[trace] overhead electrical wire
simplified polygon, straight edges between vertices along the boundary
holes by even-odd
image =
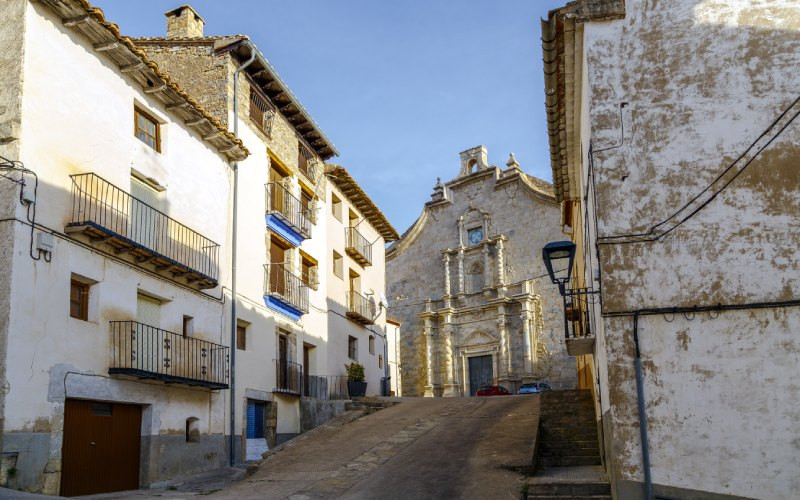
[[[670,233],[694,216],[709,204],[751,165],[755,159],[781,135],[794,121],[800,114],[800,108],[792,114],[789,113],[800,103],[799,95],[788,107],[784,109],[754,141],[710,183],[691,199],[667,218],[651,226],[648,231],[640,233],[633,233],[598,237],[597,245],[625,244],[657,241]],[[710,192],[708,196],[702,200],[703,195]],[[658,230],[671,223],[666,229]],[[718,188],[713,187],[721,182]],[[685,216],[679,216],[688,211]],[[733,171],[732,175],[725,177]],[[740,164],[744,159],[744,164]]]

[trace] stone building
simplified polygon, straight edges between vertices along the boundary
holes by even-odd
[[[593,288],[599,300],[586,303],[579,317],[588,323],[595,345],[586,360],[602,433],[603,458],[615,498],[797,498],[800,487],[800,363],[800,168],[800,121],[796,69],[800,63],[800,5],[794,1],[675,0],[666,7],[651,1],[581,0],[552,11],[542,25],[545,93],[556,200],[561,204],[564,232],[570,234],[577,248],[572,287]]]
[[[566,355],[564,344],[562,301],[549,282],[541,257],[541,248],[547,242],[560,237],[560,219],[551,184],[523,173],[512,154],[504,170],[489,164],[487,148],[479,146],[460,153],[460,173],[448,183],[438,182],[421,215],[399,240],[387,250],[387,275],[391,315],[403,322],[400,337],[402,396],[450,396],[473,395],[480,385],[494,382],[514,391],[525,381],[548,380],[554,387],[572,388],[576,381],[575,360]]]

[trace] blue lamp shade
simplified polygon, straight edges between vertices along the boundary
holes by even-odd
[[[542,255],[545,266],[551,279],[554,284],[564,284],[568,282],[570,278],[574,259],[576,251],[576,245],[570,241],[558,241],[552,242],[545,245],[542,250]],[[555,273],[566,269],[566,277],[556,278]]]

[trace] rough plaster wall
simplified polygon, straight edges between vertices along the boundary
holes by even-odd
[[[423,302],[427,299],[440,300],[444,293],[444,278],[443,249],[459,247],[457,218],[468,210],[470,203],[478,209],[490,212],[492,217],[488,236],[503,234],[509,238],[504,244],[506,279],[508,285],[546,274],[541,258],[541,249],[547,242],[564,238],[560,231],[560,214],[557,206],[532,195],[515,180],[496,189],[494,175],[488,175],[450,189],[452,204],[429,207],[425,225],[408,246],[402,246],[387,263],[388,295],[391,304],[389,315],[402,321],[399,344],[403,395],[421,395],[427,382],[424,325],[418,316],[424,309]],[[561,303],[557,290],[546,278],[534,282],[533,292],[543,297],[544,338],[553,356],[551,378],[568,386],[573,385],[576,377],[574,359],[566,356],[563,338]],[[456,338],[459,342],[478,329],[497,336],[496,313],[491,313],[489,319],[478,316],[459,319],[477,322],[461,328]],[[507,308],[512,351],[520,352],[522,343],[518,309]],[[444,353],[440,345],[435,348],[436,358],[440,361],[435,369],[440,381],[444,382]],[[452,295],[458,291],[455,258],[451,256]],[[521,367],[522,359],[519,353],[513,356],[516,369]],[[477,304],[484,302],[479,295],[466,299]],[[465,273],[468,269],[469,259],[465,259]],[[519,292],[514,288],[508,295]]]
[[[227,54],[219,55],[213,55],[213,47],[206,45],[170,46],[160,46],[144,44],[140,46],[151,59],[179,83],[181,87],[212,115],[224,125],[228,123],[227,101],[228,97],[228,90],[227,67],[230,59]]]
[[[19,159],[21,146],[20,141],[24,45],[26,0],[11,0],[0,3],[0,65],[3,69],[0,73],[0,155],[13,160]],[[14,233],[16,222],[0,222],[0,269],[6,270],[0,274],[0,450],[3,449],[3,433],[5,422],[5,408],[6,358],[11,300],[12,260],[14,253]],[[0,179],[0,218],[16,217],[19,191],[17,185],[4,179]]]
[[[619,142],[619,103],[625,100],[625,144],[620,148],[595,155],[599,236],[646,231],[691,199],[744,150],[797,96],[795,70],[800,60],[800,6],[790,1],[763,2],[682,0],[665,8],[656,2],[627,2],[625,20],[585,25],[592,140],[596,150]],[[798,308],[722,313],[716,320],[700,314],[693,320],[657,316],[643,320],[641,333],[653,482],[693,489],[770,498],[792,498],[800,475],[800,441],[797,436],[798,348],[793,339],[800,321]],[[660,242],[600,247],[605,311],[657,307],[726,304],[797,299],[800,282],[798,247],[800,240],[800,171],[796,164],[800,125],[794,123],[711,204]],[[637,417],[630,318],[606,319],[604,324],[615,475],[620,480],[641,480],[641,455]]]

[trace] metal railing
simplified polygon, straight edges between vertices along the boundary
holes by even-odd
[[[580,338],[592,336],[590,317],[590,305],[596,300],[593,289],[587,288],[575,288],[573,289],[566,289],[565,311],[564,312],[566,320],[572,325],[571,331],[568,329],[565,333],[567,338]]]
[[[264,281],[264,294],[274,297],[288,305],[306,314],[309,309],[309,289],[307,284],[299,277],[295,275],[287,269],[285,264],[277,263],[264,265],[265,272]]]
[[[363,258],[363,263],[368,264],[372,264],[372,244],[358,231],[356,227],[345,227],[346,242],[346,246],[345,250],[351,255],[355,252]]]
[[[299,147],[298,156],[298,168],[312,183],[316,183],[318,174],[317,163],[312,153],[305,147],[301,144]]]
[[[347,383],[347,376],[336,376],[310,375],[305,377],[304,381],[303,396],[308,397],[325,400],[338,400],[349,399],[349,393]]]
[[[249,115],[252,121],[270,138],[275,115],[275,110],[267,97],[263,94],[255,83],[251,81],[250,88],[250,104]]]
[[[286,222],[290,226],[303,236],[309,238],[311,234],[311,223],[310,210],[303,207],[300,200],[295,196],[280,182],[271,182],[266,185],[266,208],[268,214],[276,214]]]
[[[374,322],[376,306],[372,300],[355,291],[346,292],[347,309],[348,315],[356,315],[362,318],[362,322],[369,324]]]
[[[72,214],[68,226],[91,226],[126,244],[143,249],[181,267],[185,270],[196,272],[214,281],[218,279],[218,263],[219,245],[199,233],[176,221],[162,212],[136,198],[97,175],[93,173],[72,175]]]
[[[274,362],[276,370],[276,385],[273,392],[280,392],[301,395],[303,390],[303,368],[300,364],[283,359],[275,359]]]
[[[228,367],[229,355],[228,347],[192,337],[188,337],[134,321],[111,321],[112,341],[112,358],[108,374],[124,374],[170,382],[202,386],[214,389],[228,389],[229,371]]]

